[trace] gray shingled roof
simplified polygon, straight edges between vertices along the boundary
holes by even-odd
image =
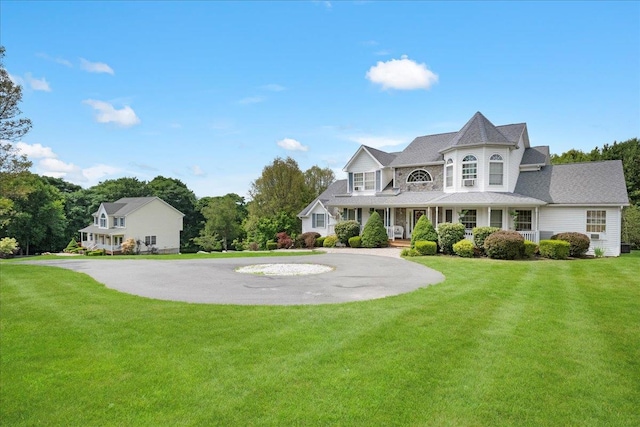
[[[126,205],[123,203],[103,203],[102,205],[104,206],[105,210],[108,215],[113,215]]]
[[[625,205],[629,203],[623,171],[622,162],[618,160],[544,166],[540,171],[520,172],[519,178],[516,185],[515,192],[524,195],[542,200],[549,203],[558,204],[594,205],[602,204]]]
[[[367,146],[363,146],[378,162],[384,166],[388,166],[395,158],[397,154],[393,153],[388,153],[381,150],[377,149]]]
[[[535,165],[539,164],[544,165],[550,165],[550,152],[548,146],[540,146],[536,147],[526,148],[521,161],[521,165]]]
[[[303,209],[297,216],[300,217],[304,217],[308,216],[309,212],[319,199],[324,205],[332,197],[337,194],[347,194],[347,179],[342,180],[338,180],[329,185],[329,187]]]
[[[510,140],[502,133],[483,115],[478,111],[462,128],[451,141],[451,146],[460,146],[484,144],[490,143],[493,144],[501,144],[512,145],[513,141]]]
[[[154,196],[150,197],[144,197],[122,198],[113,203],[102,203],[108,215],[126,216],[129,213],[134,211],[156,199],[161,201],[169,206],[172,206],[157,197]],[[176,211],[184,215],[184,214],[176,209]]]
[[[113,236],[114,235],[124,235],[126,231],[124,228],[109,228],[111,229],[100,228],[97,226],[92,224],[78,231],[82,232],[98,234],[104,234]]]

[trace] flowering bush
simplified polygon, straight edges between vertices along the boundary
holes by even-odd
[[[15,238],[6,237],[0,240],[0,258],[9,258],[13,257],[18,250],[19,249],[17,241]]]
[[[285,232],[279,232],[281,233],[277,233],[276,237],[277,241],[277,248],[280,249],[289,249],[293,247],[294,243],[290,236]]]
[[[126,240],[121,244],[121,248],[122,254],[129,255],[134,254],[135,249],[136,245],[135,239],[131,238],[130,238]]]

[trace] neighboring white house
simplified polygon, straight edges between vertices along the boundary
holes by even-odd
[[[113,203],[102,203],[98,209],[93,215],[94,223],[80,230],[82,246],[92,249],[104,249],[110,254],[121,253],[121,243],[132,237],[138,243],[138,247],[141,252],[157,251],[159,253],[178,253],[180,248],[180,233],[183,229],[183,219],[185,215],[158,197],[140,197],[136,198],[122,198]]]
[[[335,224],[342,219],[354,219],[364,225],[373,211],[377,211],[383,219],[390,239],[400,238],[409,239],[419,217],[426,214],[435,226],[444,222],[462,222],[467,228],[467,238],[471,238],[471,230],[477,226],[492,226],[519,231],[526,239],[538,242],[560,232],[581,232],[591,237],[591,254],[594,248],[604,248],[606,256],[618,256],[620,252],[621,218],[622,208],[629,205],[621,160],[559,165],[550,165],[549,146],[530,147],[526,123],[495,126],[478,111],[459,131],[418,137],[401,152],[389,153],[362,145],[344,167],[348,179],[336,181],[297,216],[302,219],[302,232],[316,231],[322,235],[333,234]]]

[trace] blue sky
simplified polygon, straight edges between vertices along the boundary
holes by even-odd
[[[314,165],[333,168],[340,179],[342,168],[361,143],[389,151],[401,150],[417,136],[458,130],[478,110],[496,125],[526,122],[532,145],[549,145],[553,154],[575,148],[588,151],[597,146],[640,136],[640,2],[213,2],[23,2],[3,0],[1,7],[0,38],[6,49],[5,68],[25,88],[21,108],[35,126],[18,145],[33,160],[35,173],[57,176],[86,187],[111,178],[134,176],[147,181],[158,175],[181,179],[200,197],[237,193],[246,197],[250,185],[276,157],[292,156],[304,170]]]

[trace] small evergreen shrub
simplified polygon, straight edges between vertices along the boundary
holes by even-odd
[[[285,232],[279,232],[281,233],[277,233],[276,237],[277,243],[277,248],[280,249],[289,249],[293,247],[294,243],[292,238]]]
[[[527,258],[533,258],[536,254],[538,251],[538,246],[536,243],[529,240],[525,240],[524,243],[524,256]]]
[[[278,248],[278,243],[275,242],[271,240],[270,240],[266,242],[266,249],[270,251]]]
[[[542,257],[553,259],[565,259],[569,256],[570,250],[570,243],[563,240],[540,240],[539,251]]]
[[[321,235],[316,232],[308,232],[300,234],[296,237],[295,242],[296,242],[295,246],[298,248],[306,248],[311,249],[316,245],[316,241]]]
[[[438,243],[443,253],[448,254],[453,254],[453,245],[458,242],[464,239],[465,232],[465,228],[463,224],[459,223],[443,223],[439,224],[437,232],[438,234]]]
[[[74,236],[70,241],[66,247],[63,251],[63,252],[68,253],[76,253],[79,249],[80,247],[75,238]]]
[[[574,257],[579,257],[584,255],[588,251],[590,244],[590,240],[588,236],[584,234],[576,232],[565,232],[563,233],[559,233],[552,236],[550,240],[562,240],[568,242],[570,245],[570,249],[569,256]]]
[[[338,239],[336,235],[329,235],[331,236],[326,236],[323,242],[323,247],[331,248],[335,247],[338,241]]]
[[[415,249],[415,243],[418,241],[425,241],[438,242],[438,235],[430,220],[425,216],[427,215],[422,215],[419,219],[412,232],[411,239],[411,247]]]
[[[430,255],[436,255],[437,251],[437,246],[436,242],[432,241],[427,241],[421,240],[423,241],[416,241],[414,249],[421,255],[425,256]]]
[[[19,248],[16,238],[5,237],[0,240],[0,258],[10,258],[14,256],[17,252]]]
[[[103,256],[106,254],[106,250],[104,249],[97,249],[99,250],[90,251],[86,253],[86,255],[91,256]]]
[[[388,237],[386,229],[378,213],[374,211],[369,218],[363,230],[361,242],[362,242],[362,247],[369,248],[384,247],[388,247]]]
[[[349,237],[348,243],[350,247],[355,248],[359,248],[362,246],[361,237],[359,236],[354,236],[350,238]]]
[[[490,258],[511,260],[521,258],[524,254],[524,239],[522,235],[516,231],[506,230],[501,230],[493,233],[485,239],[484,244],[485,252]]]
[[[360,235],[360,225],[358,221],[352,220],[347,220],[339,222],[335,225],[335,233],[341,243],[348,244],[350,238],[356,236]]]
[[[401,252],[401,256],[406,257],[411,257],[420,256],[420,254],[416,249],[410,248],[404,248]]]
[[[490,227],[484,226],[486,227],[476,227],[472,229],[473,237],[473,242],[475,245],[475,247],[484,252],[484,242],[487,237],[495,232],[499,231],[501,228],[494,227]]]
[[[324,246],[324,242],[326,238],[326,236],[321,236],[317,238],[316,237],[315,246],[316,247],[322,247]]]
[[[453,245],[453,250],[455,254],[461,257],[474,258],[474,244],[470,241],[465,239],[458,242]]]

